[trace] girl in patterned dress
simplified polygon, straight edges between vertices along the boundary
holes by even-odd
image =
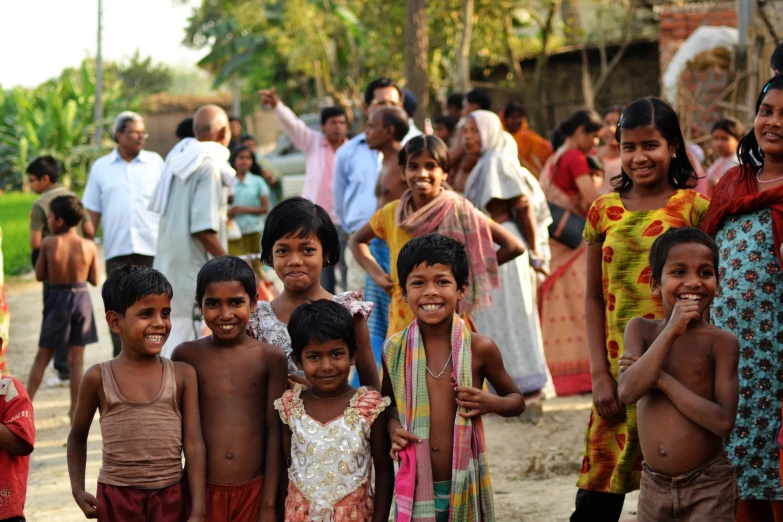
[[[781,404],[783,397],[783,282],[781,278],[781,246],[783,236],[783,76],[776,76],[767,83],[758,98],[753,128],[739,143],[738,152],[740,165],[729,170],[717,183],[703,229],[714,237],[720,251],[719,286],[712,309],[712,321],[717,327],[733,331],[740,341],[738,412],[734,430],[727,441],[727,449],[736,473],[740,497],[736,521],[783,521],[783,487],[781,483],[780,454],[776,437],[781,421]]]
[[[323,289],[320,282],[321,268],[336,264],[339,260],[339,242],[337,232],[327,212],[321,207],[303,198],[290,198],[276,205],[267,217],[261,242],[263,263],[274,268],[275,272],[284,285],[284,290],[272,302],[260,301],[248,324],[248,334],[258,340],[281,347],[287,355],[290,380],[308,386],[291,355],[291,341],[286,326],[295,308],[305,302],[323,299],[333,300],[346,308],[354,319],[357,336],[357,353],[356,370],[361,384],[376,387],[380,386],[377,367],[371,345],[367,320],[374,304],[364,301],[361,292],[349,292],[333,295]]]
[[[663,308],[659,298],[654,298],[650,287],[651,271],[648,262],[648,254],[654,240],[669,227],[699,227],[706,212],[708,199],[687,187],[693,180],[693,169],[687,157],[678,120],[674,110],[660,99],[650,97],[636,100],[622,112],[617,131],[622,167],[621,174],[613,179],[614,192],[599,197],[590,207],[584,232],[588,246],[587,259],[586,320],[592,382],[593,406],[585,437],[585,450],[577,487],[576,509],[571,521],[617,521],[621,514],[625,494],[639,488],[642,466],[642,458],[636,427],[636,406],[624,407],[617,394],[618,362],[624,351],[624,332],[626,323],[634,317],[663,318]]]
[[[394,481],[394,473],[390,455],[390,443],[386,428],[386,417],[382,413],[391,401],[365,386],[355,390],[348,382],[351,366],[357,357],[356,334],[352,318],[345,308],[332,301],[321,300],[300,305],[291,316],[288,327],[291,339],[293,358],[312,386],[307,390],[298,384],[274,403],[284,424],[283,445],[289,467],[289,482],[285,505],[285,521],[293,522],[387,522],[390,510]],[[376,473],[374,499],[370,487],[372,467]]]

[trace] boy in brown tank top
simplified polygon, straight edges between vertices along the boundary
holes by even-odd
[[[85,516],[107,522],[143,521],[150,522],[200,522],[204,521],[205,449],[200,426],[196,372],[189,365],[168,360],[159,355],[171,329],[170,315],[171,285],[163,274],[153,269],[140,266],[124,266],[111,273],[101,290],[110,330],[120,336],[122,343],[121,353],[115,359],[90,367],[83,377],[68,443],[68,464],[73,496]],[[96,408],[99,408],[103,447],[102,467],[99,474],[97,496],[85,491],[86,442]],[[181,462],[183,447],[186,463],[184,473]]]
[[[195,369],[199,382],[199,403],[204,437],[207,449],[206,486],[206,519],[210,522],[252,522],[277,520],[276,501],[282,468],[281,423],[272,403],[285,392],[287,379],[287,359],[281,348],[254,340],[246,334],[247,325],[257,300],[255,274],[249,265],[237,257],[225,256],[213,259],[204,265],[197,277],[196,300],[212,335],[198,340],[181,344],[173,351],[172,360],[187,362]]]

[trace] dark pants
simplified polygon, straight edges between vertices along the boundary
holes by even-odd
[[[123,266],[143,266],[151,268],[153,265],[154,257],[140,254],[132,254],[128,255],[118,256],[106,260],[106,274],[107,276],[116,269]],[[121,341],[120,336],[111,331],[111,335],[113,347],[113,357],[118,356],[121,350]]]
[[[54,349],[53,365],[61,381],[69,380],[70,374],[68,363],[68,346],[63,347],[61,346]],[[48,280],[43,280],[43,300],[45,305],[49,290],[49,284]]]
[[[585,489],[578,489],[576,497],[576,509],[570,518],[570,522],[618,522],[621,516],[625,495],[584,490]]]
[[[344,260],[344,255],[350,235],[340,226],[336,224],[340,247],[340,261],[337,266],[327,266],[322,269],[320,281],[322,287],[328,292],[332,294],[337,294],[336,281],[336,271],[339,267],[343,287],[341,291],[347,291],[347,266]]]

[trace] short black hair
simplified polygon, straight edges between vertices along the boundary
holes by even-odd
[[[407,115],[403,110],[398,107],[383,107],[375,113],[380,115],[382,123],[384,128],[390,127],[394,127],[394,139],[397,141],[402,141],[410,130]]]
[[[779,43],[773,52],[770,59],[770,68],[774,71],[778,71],[783,72],[783,43]]]
[[[738,140],[740,140],[744,137],[745,133],[744,127],[740,121],[731,117],[725,117],[717,121],[711,128],[711,134],[717,130],[721,130]]]
[[[249,139],[251,139],[257,144],[258,144],[258,140],[256,136],[253,134],[246,133],[242,134],[240,138],[240,142],[243,142]]]
[[[399,253],[397,261],[397,269],[399,282],[403,294],[407,293],[406,286],[408,277],[415,267],[423,263],[427,266],[442,264],[450,267],[455,279],[458,289],[468,283],[469,269],[470,265],[468,257],[464,247],[460,242],[440,234],[431,233],[414,238],[403,246]]]
[[[477,88],[468,92],[465,96],[466,102],[473,104],[478,105],[481,110],[490,110],[491,106],[491,98],[488,93],[484,89]]]
[[[398,163],[405,171],[408,161],[425,152],[429,153],[444,172],[448,173],[450,169],[450,163],[448,153],[448,147],[441,139],[434,135],[420,135],[410,139],[400,151],[398,155]]]
[[[528,118],[528,113],[526,108],[520,103],[515,101],[511,101],[505,106],[503,113],[504,118],[507,118],[512,115],[518,115],[524,118]]]
[[[54,183],[59,180],[60,169],[57,160],[51,156],[45,155],[37,158],[29,164],[26,170],[26,173],[40,180],[45,176],[49,176],[50,182]]]
[[[122,265],[110,271],[106,280],[103,285],[101,294],[106,312],[112,311],[124,316],[128,308],[132,306],[143,297],[150,295],[166,295],[170,298],[173,297],[173,289],[166,277],[160,271],[144,266]]]
[[[670,228],[658,237],[654,242],[651,248],[649,256],[649,263],[652,273],[652,279],[660,284],[661,281],[663,268],[670,250],[674,247],[681,244],[692,243],[705,245],[711,250],[713,259],[714,268],[717,274],[719,266],[719,250],[713,238],[700,229],[692,227],[682,227],[678,228]]]
[[[62,219],[69,228],[78,225],[84,218],[84,209],[81,202],[78,197],[70,195],[64,195],[54,198],[50,203],[50,210],[53,216],[58,219]]]
[[[345,342],[348,348],[350,356],[353,357],[357,350],[355,326],[353,318],[348,310],[343,306],[329,299],[320,299],[322,300],[311,301],[298,306],[291,315],[287,327],[288,332],[291,340],[292,354],[294,360],[301,363],[302,350],[311,342],[322,343],[339,339]]]
[[[285,200],[276,205],[267,216],[261,242],[262,251],[261,258],[262,262],[269,266],[273,266],[273,249],[275,242],[284,237],[293,236],[301,239],[310,234],[316,235],[321,243],[323,249],[325,266],[332,266],[339,262],[340,256],[339,238],[335,226],[325,209],[304,198],[294,197]]]
[[[223,282],[239,282],[252,302],[257,300],[257,290],[255,273],[248,263],[238,257],[232,256],[221,256],[209,260],[200,270],[197,276],[196,293],[196,300],[200,306],[202,302],[206,288],[209,284]]]
[[[234,122],[239,122],[241,125],[242,121],[241,118],[237,116],[233,115],[229,117],[229,123]]]
[[[398,91],[401,102],[403,98],[402,92],[397,84],[390,79],[385,77],[380,77],[370,82],[364,92],[364,101],[367,106],[371,105],[374,98],[374,94],[375,90],[384,88],[393,87]]]
[[[463,107],[463,102],[464,94],[460,92],[454,92],[456,93],[449,94],[446,100],[446,107],[453,107],[458,109],[461,111]]]
[[[340,106],[332,106],[323,108],[320,115],[320,119],[321,125],[325,125],[329,119],[336,117],[342,116],[346,116],[346,112],[344,108]]]
[[[192,117],[185,119],[179,123],[176,129],[175,134],[176,137],[181,140],[190,137],[195,137],[193,119]]]
[[[442,115],[434,118],[434,125],[441,125],[445,126],[447,130],[452,134],[456,128],[457,123],[456,119],[450,116],[446,115]]]
[[[413,118],[418,107],[418,102],[412,92],[407,89],[403,89],[403,108],[409,118]]]

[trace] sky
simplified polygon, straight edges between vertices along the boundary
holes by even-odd
[[[33,86],[58,75],[64,67],[79,65],[86,56],[95,56],[97,45],[97,0],[0,0],[0,19],[2,26],[0,33],[0,87],[9,88],[17,85]],[[194,5],[198,5],[199,0],[189,0],[185,5],[175,0],[103,0],[103,59],[118,61],[139,49],[142,57],[152,56],[154,62],[162,62],[176,67],[195,68],[195,64],[207,52],[189,49],[181,45],[187,20]]]

